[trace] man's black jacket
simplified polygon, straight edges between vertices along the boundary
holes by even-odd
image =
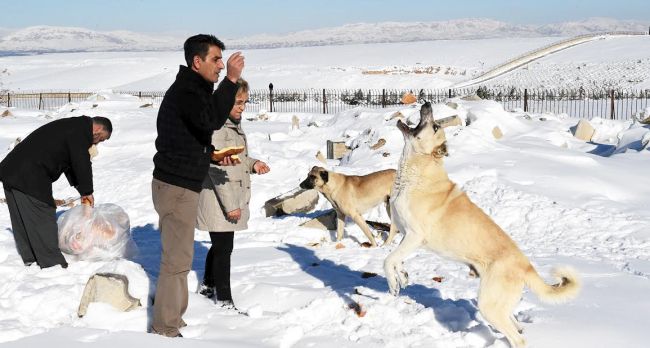
[[[87,116],[80,116],[55,120],[44,125],[35,130],[16,146],[0,163],[0,180],[5,188],[18,190],[50,205],[55,206],[52,194],[52,183],[58,179],[62,173],[65,173],[71,185],[76,187],[81,195],[89,195],[93,193],[92,167],[88,150],[92,143],[92,119]]]
[[[160,107],[157,120],[157,126],[158,136],[155,143],[157,151],[154,157],[154,178],[173,185],[200,192],[203,181],[208,171],[211,154],[214,148],[211,144],[211,136],[214,130],[221,128],[225,122],[233,106],[238,86],[226,78],[221,82],[217,90],[213,92],[214,85],[204,79],[196,72],[184,66],[180,66],[176,79],[166,93]]]

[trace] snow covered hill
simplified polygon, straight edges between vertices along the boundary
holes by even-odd
[[[100,32],[82,28],[69,27],[35,26],[13,32],[0,38],[0,52],[4,51],[5,55],[12,52],[19,53],[71,52],[78,51],[139,51],[162,50],[175,50],[182,49],[182,41],[176,38],[152,36],[128,31],[122,31]]]
[[[594,18],[583,21],[559,23],[538,26],[534,25],[517,25],[489,19],[465,19],[431,22],[411,22],[407,23],[399,22],[365,23],[351,24],[338,27],[302,31],[281,35],[257,35],[231,41],[233,45],[244,48],[268,48],[302,46],[342,45],[348,44],[404,42],[440,40],[475,39],[521,37],[537,37],[560,36],[564,37],[594,33],[599,33],[613,31],[634,31],[643,32],[647,31],[647,25],[643,23],[634,21],[622,21],[604,18]]]
[[[603,18],[593,18],[584,21],[560,23],[544,25],[517,25],[489,19],[464,19],[430,22],[391,22],[350,24],[336,27],[307,30],[283,34],[262,34],[241,38],[224,38],[230,48],[244,49],[340,45],[370,43],[383,43],[462,39],[474,39],[520,37],[537,37],[560,36],[565,37],[599,32],[626,31],[647,32],[647,23],[636,21],[626,21]],[[0,36],[0,55],[27,53],[62,52],[180,50],[183,38],[178,37],[153,35],[122,31],[101,32],[83,28],[42,26],[36,26],[19,30]],[[3,29],[0,34],[7,31]]]

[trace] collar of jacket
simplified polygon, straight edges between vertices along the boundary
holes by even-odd
[[[233,124],[236,125],[242,124],[241,123],[241,118],[237,120],[238,119],[235,119],[231,116],[229,115],[227,119],[227,121],[228,121]]]
[[[189,68],[180,64],[178,73],[176,79],[180,82],[189,85],[195,85],[202,89],[211,94],[214,89],[214,84],[211,82],[205,80],[200,74]]]
[[[233,121],[230,116],[225,120],[224,127],[226,127],[235,129],[239,129],[241,124],[241,122],[237,123],[233,122]]]

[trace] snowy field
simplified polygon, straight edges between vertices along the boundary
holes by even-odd
[[[69,269],[24,267],[14,245],[7,208],[0,202],[0,343],[7,347],[112,347],[116,346],[205,347],[507,347],[507,341],[487,325],[476,308],[479,280],[468,276],[468,268],[421,249],[404,262],[411,282],[397,298],[389,294],[382,266],[384,258],[401,241],[401,234],[393,244],[370,249],[358,245],[367,239],[353,221],[347,221],[343,248],[337,248],[331,232],[298,226],[331,206],[322,196],[314,212],[279,218],[264,218],[263,202],[296,187],[312,166],[321,164],[314,158],[318,150],[326,154],[326,140],[342,140],[354,150],[340,161],[329,159],[327,167],[341,173],[362,174],[397,166],[403,142],[394,117],[399,112],[414,123],[420,118],[417,105],[374,110],[357,108],[334,115],[291,113],[267,113],[264,121],[252,112],[244,114],[251,155],[270,164],[271,173],[253,177],[250,229],[236,234],[232,265],[233,300],[247,315],[219,309],[196,291],[209,245],[208,233],[195,232],[195,257],[189,283],[190,296],[183,339],[170,339],[146,333],[152,314],[151,300],[159,268],[158,218],[152,206],[150,189],[157,108],[139,108],[147,101],[103,92],[85,102],[70,104],[54,112],[10,109],[13,116],[0,118],[0,158],[4,157],[16,140],[52,119],[82,115],[102,115],[112,119],[115,129],[111,139],[99,145],[99,155],[93,162],[96,203],[118,203],[129,215],[138,254],[130,259],[95,262],[69,260]],[[645,325],[650,308],[650,220],[649,151],[641,146],[650,129],[631,122],[592,119],[596,131],[593,144],[574,139],[570,130],[578,121],[563,114],[535,114],[505,111],[497,102],[452,100],[459,105],[456,111],[442,104],[433,106],[436,119],[456,114],[471,125],[446,128],[450,156],[444,161],[450,177],[516,241],[544,277],[555,264],[575,267],[583,280],[583,291],[576,300],[562,305],[544,304],[526,289],[515,314],[531,347],[647,347],[650,335]],[[343,87],[382,86],[408,87],[420,83],[447,85],[454,79],[412,75],[382,75],[371,81],[358,70],[433,64],[479,69],[479,60],[489,67],[554,40],[525,40],[499,50],[493,42],[477,42],[456,53],[460,41],[379,45],[368,45],[363,53],[350,46],[247,51],[246,76],[256,85],[279,81],[292,87],[328,87],[337,83]],[[37,89],[166,89],[182,60],[180,52],[167,53],[78,53],[0,58],[4,88]],[[100,272],[125,273],[129,278],[131,295],[140,299],[144,307],[121,313],[106,304],[92,303],[83,319],[76,315],[84,285],[92,274]],[[565,51],[564,61],[549,57],[539,60],[559,69],[569,63],[587,62],[605,71],[619,55],[598,55],[586,45]],[[640,60],[636,67],[648,70],[649,37],[627,38],[625,62]],[[68,198],[77,194],[63,178],[54,184],[54,198]],[[367,219],[388,222],[386,212],[378,206],[366,215]],[[369,148],[383,137],[387,145],[374,151]],[[366,314],[360,317],[349,305],[358,303]],[[300,118],[300,130],[291,129],[292,116]],[[504,134],[498,141],[491,133],[496,125]],[[606,39],[598,44],[621,44]],[[647,78],[636,86],[650,86]]]
[[[542,38],[527,38],[471,40],[446,40],[422,42],[243,50],[247,64],[245,75],[253,89],[266,89],[271,82],[276,89],[307,88],[371,88],[375,89],[446,88],[477,75],[512,58],[563,39],[555,37]],[[173,81],[179,64],[184,64],[182,51],[172,52],[117,52],[71,53],[0,57],[0,90],[7,89],[15,92],[37,90],[89,91],[106,90],[165,91]],[[497,86],[520,86],[527,88],[556,88],[603,87],[650,88],[650,36],[612,37],[579,45],[540,59],[488,83]]]

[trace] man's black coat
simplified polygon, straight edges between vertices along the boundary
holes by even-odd
[[[166,93],[159,109],[157,121],[158,136],[155,143],[157,151],[154,157],[154,178],[173,185],[200,192],[203,181],[208,171],[211,154],[214,148],[211,144],[212,133],[223,126],[233,106],[238,86],[226,78],[221,82],[217,90],[213,92],[214,84],[207,81],[196,72],[185,66],[180,66],[176,79]]]
[[[88,150],[92,143],[92,119],[87,116],[80,116],[55,120],[44,125],[35,130],[16,146],[0,163],[0,180],[5,188],[18,190],[50,205],[55,206],[52,194],[52,183],[59,179],[61,174],[65,173],[71,185],[76,187],[81,195],[89,195],[93,193],[92,167]]]

